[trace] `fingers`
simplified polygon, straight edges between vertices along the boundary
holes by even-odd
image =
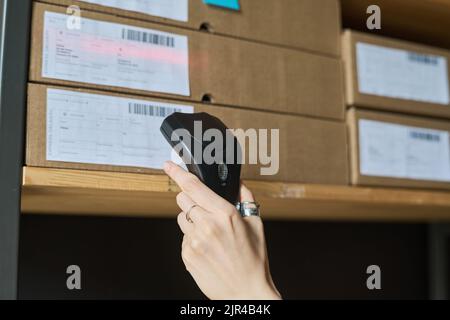
[[[206,186],[194,175],[185,171],[180,167],[169,161],[165,163],[164,168],[167,175],[175,181],[182,190],[185,193],[198,205],[208,211],[214,213],[219,213],[233,209],[233,206],[224,199],[219,196]]]
[[[204,216],[208,215],[209,213],[201,207],[196,204],[186,193],[182,192],[177,195],[177,196],[176,200],[178,205],[185,214],[185,215],[189,213],[189,218],[194,222],[198,222],[202,220]]]
[[[240,197],[240,201],[243,202],[255,202],[255,199],[251,191],[242,183],[241,182]],[[244,220],[248,222],[253,221],[261,221],[261,219],[262,218],[254,216],[256,217],[246,217]]]
[[[185,235],[190,234],[194,231],[194,225],[187,220],[186,217],[186,213],[182,212],[178,215],[177,220],[178,224],[181,230]]]
[[[254,202],[255,200],[253,195],[251,191],[243,184],[241,184],[240,195],[240,201],[243,202]]]

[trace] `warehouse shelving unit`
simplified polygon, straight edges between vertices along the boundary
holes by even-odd
[[[165,176],[25,167],[23,160],[26,104],[26,89],[28,74],[31,0],[2,0],[0,4],[1,21],[0,64],[1,69],[0,108],[0,299],[15,299],[17,295],[17,281],[20,214],[53,214],[158,217],[173,217],[178,211],[174,199],[179,188]],[[266,219],[299,220],[351,220],[378,221],[445,222],[450,220],[450,192],[437,191],[354,187],[346,186],[311,185],[276,182],[246,181],[264,209],[263,214]],[[445,239],[450,233],[445,225],[438,224],[431,228],[430,252],[431,294],[432,298],[448,298],[448,293],[442,284],[446,276],[445,271],[446,257]]]

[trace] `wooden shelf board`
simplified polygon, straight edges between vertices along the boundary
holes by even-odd
[[[179,211],[175,202],[175,197],[179,189],[169,178],[163,175],[152,175],[56,169],[25,167],[23,171],[22,212],[34,214],[63,214],[146,217],[174,217]],[[319,220],[390,221],[427,221],[450,220],[450,192],[397,189],[365,188],[345,186],[309,185],[276,182],[246,181],[246,183],[262,206],[262,213],[265,219],[294,220]]]

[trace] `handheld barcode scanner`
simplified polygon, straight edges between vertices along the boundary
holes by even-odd
[[[237,139],[218,118],[212,116],[206,113],[201,113],[189,114],[176,112],[172,114],[165,119],[160,130],[166,139],[183,160],[189,171],[195,175],[207,186],[219,195],[234,205],[239,202],[241,163],[240,159],[241,155],[241,149]],[[209,129],[213,129],[216,134],[220,132],[222,141],[215,141],[217,140]],[[211,154],[214,156],[214,161],[204,158]],[[222,146],[221,148],[213,147],[215,146]]]

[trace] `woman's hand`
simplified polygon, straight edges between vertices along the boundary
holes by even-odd
[[[178,184],[182,191],[177,197],[177,202],[182,211],[178,217],[178,223],[184,234],[182,249],[182,257],[185,265],[201,290],[208,298],[216,300],[253,300],[257,299],[264,300],[281,299],[280,295],[274,285],[270,273],[263,227],[263,223],[259,217],[242,218],[235,207],[206,187],[198,178],[171,162],[166,162],[164,171]],[[241,201],[254,201],[253,196],[246,186],[241,186]],[[190,210],[188,218],[185,214]]]

